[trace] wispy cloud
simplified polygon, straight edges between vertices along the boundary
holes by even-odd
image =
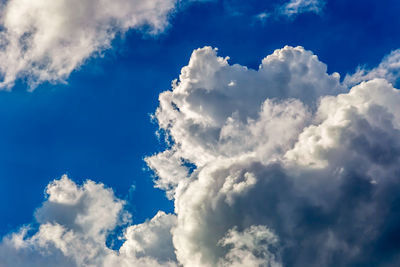
[[[381,78],[385,79],[394,84],[397,82],[400,77],[400,49],[392,51],[389,55],[385,56],[381,63],[377,67],[370,69],[360,66],[357,68],[356,72],[352,74],[348,74],[345,78],[344,82],[349,86],[352,86],[364,81],[367,81],[376,78]]]
[[[308,12],[320,14],[322,11],[325,4],[325,0],[291,0],[280,7],[279,7],[277,12],[278,14],[290,17],[303,13],[308,13]]]
[[[325,4],[325,0],[292,0],[286,3],[279,5],[274,9],[265,11],[258,14],[254,16],[255,20],[264,24],[270,19],[274,19],[285,18],[292,19],[299,15],[303,13],[311,13],[322,14]]]

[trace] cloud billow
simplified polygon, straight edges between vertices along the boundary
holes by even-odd
[[[341,81],[338,73],[327,74],[327,67],[313,53],[302,48],[286,46],[263,59],[257,70],[238,65],[229,65],[229,58],[218,57],[216,48],[206,47],[194,51],[187,66],[183,67],[179,79],[173,82],[172,89],[159,95],[160,105],[153,116],[170,142],[166,150],[145,159],[156,175],[155,186],[165,191],[175,205],[175,214],[159,213],[152,219],[140,224],[125,227],[123,244],[117,252],[105,246],[106,237],[115,227],[129,224],[130,216],[123,208],[125,202],[115,197],[112,190],[90,181],[78,186],[66,176],[50,184],[47,189],[48,198],[35,214],[40,229],[32,234],[25,228],[4,238],[0,246],[0,266],[80,266],[211,266],[399,266],[400,194],[399,168],[400,144],[400,92],[381,75],[363,74],[363,79],[353,85]]]
[[[397,211],[393,207],[399,193],[398,179],[400,127],[399,92],[384,79],[373,79],[348,89],[342,84],[338,73],[326,74],[326,67],[316,56],[300,47],[286,47],[265,58],[257,71],[237,65],[229,65],[226,58],[217,57],[215,49],[207,47],[194,52],[188,66],[184,67],[178,81],[172,90],[160,94],[160,106],[155,115],[162,129],[168,133],[174,142],[168,151],[146,158],[149,164],[158,175],[157,186],[168,191],[175,204],[177,223],[172,232],[178,259],[184,266],[215,266],[232,261],[229,249],[219,245],[232,230],[242,234],[255,227],[263,226],[277,239],[272,242],[266,241],[248,252],[254,258],[263,259],[263,266],[346,266],[376,264],[396,265],[398,254],[394,248],[391,253],[379,249],[390,236],[391,246],[396,243],[395,232],[399,226],[396,222]],[[192,174],[178,159],[191,162],[198,167]],[[172,176],[164,169],[178,164],[182,171]],[[238,266],[255,266],[247,255],[242,257]],[[264,249],[269,253],[259,253],[257,249]]]

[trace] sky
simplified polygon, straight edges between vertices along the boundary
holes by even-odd
[[[400,218],[399,202],[400,118],[398,83],[400,68],[399,1],[291,0],[179,0],[3,0],[0,6],[0,267],[51,266],[396,266],[400,264],[399,244]]]

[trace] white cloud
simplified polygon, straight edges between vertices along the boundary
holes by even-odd
[[[270,14],[266,12],[262,12],[262,13],[257,14],[255,17],[256,20],[264,24],[268,18],[269,18],[271,14]]]
[[[138,258],[145,257],[149,257],[157,259],[162,262],[172,262],[176,261],[176,258],[172,242],[171,227],[175,225],[176,219],[175,215],[168,215],[161,211],[152,219],[142,224],[128,227],[125,234],[126,241],[120,249],[120,253],[126,255],[126,257],[134,257]]]
[[[288,16],[289,17],[302,13],[310,12],[314,13],[319,14],[322,12],[323,8],[325,5],[325,1],[323,0],[290,0],[290,1],[284,4],[278,9],[278,13],[280,13],[280,15]]]
[[[171,90],[160,94],[160,105],[155,114],[160,127],[171,141],[169,149],[145,159],[157,175],[156,186],[165,190],[175,203],[175,214],[158,213],[154,218],[142,224],[125,227],[124,243],[117,252],[104,245],[108,232],[130,219],[123,209],[124,202],[116,198],[110,189],[90,181],[79,187],[66,177],[50,184],[47,190],[48,198],[35,214],[40,228],[32,233],[25,228],[5,238],[0,246],[0,261],[5,266],[185,266],[192,267],[239,266],[398,266],[400,262],[398,232],[400,228],[399,218],[400,172],[400,92],[384,79],[373,79],[350,88],[341,83],[338,73],[327,74],[327,68],[315,55],[301,47],[285,47],[264,58],[258,70],[254,70],[238,65],[230,65],[227,58],[218,57],[216,49],[206,47],[194,51],[188,65],[183,68],[179,80],[175,81]]]
[[[172,91],[163,92],[160,96],[160,105],[155,115],[161,128],[168,132],[175,143],[170,150],[146,159],[150,167],[157,165],[156,172],[160,178],[156,184],[163,189],[174,189],[179,182],[187,176],[186,167],[179,162],[179,157],[201,166],[222,156],[227,157],[252,154],[259,149],[266,159],[291,144],[310,116],[308,108],[303,102],[314,108],[320,96],[330,94],[335,95],[344,90],[339,81],[339,74],[327,75],[326,65],[320,62],[316,56],[300,47],[286,47],[276,51],[262,60],[258,70],[249,69],[243,66],[228,64],[228,58],[218,57],[216,49],[206,47],[194,51],[188,65],[183,68],[180,76]],[[293,123],[287,123],[288,119]]]
[[[243,267],[250,266],[263,266],[278,267],[282,266],[279,259],[276,258],[279,254],[277,246],[279,241],[277,237],[268,229],[264,226],[251,226],[243,232],[238,232],[234,229],[231,229],[224,238],[219,241],[222,246],[231,246],[231,248],[224,258],[220,263],[221,266]]]
[[[292,19],[298,15],[304,13],[314,13],[319,15],[323,12],[326,2],[325,0],[291,0],[289,1],[277,6],[274,10],[267,10],[258,14],[254,16],[254,21],[264,24],[271,18],[279,19],[283,17],[285,18]]]
[[[59,180],[52,181],[47,188],[48,198],[36,212],[36,218],[40,228],[32,234],[28,227],[24,227],[18,232],[4,238],[0,246],[0,267],[49,266],[101,266],[105,267],[118,266],[176,266],[173,262],[175,257],[172,245],[170,230],[175,221],[175,216],[160,212],[151,220],[139,225],[126,227],[124,237],[125,241],[119,251],[113,251],[106,246],[106,237],[119,225],[123,225],[129,222],[130,216],[123,208],[125,202],[116,198],[111,190],[104,187],[104,185],[88,181],[80,187],[70,180],[66,175]]]
[[[76,69],[83,64],[86,59],[95,54],[97,55],[109,47],[112,40],[117,35],[131,29],[145,30],[151,34],[156,34],[164,30],[168,24],[168,16],[174,8],[176,0],[116,0],[112,1],[100,0],[10,0],[0,7],[0,88],[11,88],[17,78],[26,79],[32,88],[43,82],[63,82]]]
[[[359,67],[355,73],[350,75],[346,75],[344,82],[347,86],[353,86],[363,81],[367,81],[376,78],[381,78],[385,79],[395,85],[400,76],[400,50],[398,49],[393,51],[389,55],[385,56],[381,63],[376,67],[371,69],[367,69],[364,67]]]
[[[343,154],[346,154],[346,160],[352,156],[368,157],[361,161],[366,163],[369,156],[370,160],[375,159],[378,167],[390,162],[391,158],[395,159],[397,145],[396,137],[398,129],[400,129],[400,108],[397,103],[400,101],[400,95],[398,91],[391,86],[386,80],[380,79],[376,79],[366,83],[364,82],[352,88],[348,94],[343,94],[336,97],[326,97],[322,99],[318,112],[316,113],[317,123],[306,128],[299,136],[299,140],[294,149],[287,152],[288,158],[295,160],[297,163],[320,167],[327,165],[343,164]],[[377,158],[369,153],[377,153]],[[358,149],[365,150],[362,154]],[[356,141],[361,143],[357,145]]]
[[[386,234],[400,227],[396,222],[397,211],[392,210],[392,202],[400,192],[400,184],[397,178],[400,147],[399,101],[400,93],[384,80],[373,80],[350,89],[340,83],[338,74],[326,74],[326,67],[316,56],[300,47],[286,47],[265,58],[257,71],[238,65],[229,65],[227,58],[218,57],[214,49],[207,47],[195,51],[172,90],[160,94],[160,106],[155,115],[161,128],[168,133],[173,142],[170,149],[146,159],[158,175],[157,185],[170,192],[174,199],[177,223],[172,232],[178,261],[184,266],[214,266],[226,264],[255,264],[293,266],[346,266],[358,264],[382,263],[397,264],[397,251],[390,252],[390,258],[383,260],[378,245],[386,238]],[[228,236],[243,236],[256,226],[264,226],[277,241],[250,242],[253,246]],[[186,161],[196,165],[195,171],[184,170]],[[179,175],[172,175],[167,169],[173,167],[176,171],[180,165]],[[222,246],[226,240],[232,240],[228,247]]]

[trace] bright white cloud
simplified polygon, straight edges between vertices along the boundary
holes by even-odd
[[[111,190],[104,187],[104,185],[88,181],[82,186],[78,186],[65,175],[60,180],[56,180],[49,184],[46,191],[48,195],[47,199],[36,213],[36,218],[40,228],[32,234],[28,227],[24,227],[18,232],[6,237],[0,245],[0,267],[49,266],[101,266],[105,267],[120,266],[155,266],[159,265],[166,266],[174,266],[174,255],[170,230],[175,221],[175,216],[160,212],[151,220],[139,225],[126,227],[124,237],[125,241],[119,251],[113,251],[106,246],[106,238],[116,226],[125,224],[129,222],[130,216],[123,208],[125,202],[116,198]]]
[[[380,256],[379,249],[368,251],[371,247],[375,248],[392,228],[391,223],[380,218],[395,218],[398,214],[391,211],[392,200],[400,191],[397,177],[400,147],[399,101],[400,93],[385,80],[373,80],[352,88],[346,88],[340,81],[338,74],[326,74],[326,67],[316,56],[300,47],[286,47],[265,58],[257,71],[238,65],[229,65],[227,58],[218,57],[214,49],[207,47],[195,51],[171,90],[160,94],[160,106],[155,114],[160,126],[173,141],[170,149],[146,159],[158,175],[157,186],[168,191],[174,200],[177,223],[172,232],[178,261],[185,266],[215,266],[229,264],[256,266],[261,262],[263,266],[345,266],[371,263]],[[262,242],[242,243],[251,229],[261,226],[265,227],[269,239]],[[190,162],[197,167],[192,173],[184,162]],[[396,260],[388,260],[388,264],[396,264]],[[176,171],[175,176],[169,171],[170,167]]]
[[[206,47],[194,51],[188,65],[182,69],[179,81],[175,83],[172,91],[163,92],[160,96],[160,105],[155,115],[161,128],[168,132],[175,143],[170,150],[146,159],[150,167],[157,165],[155,169],[158,176],[157,185],[163,189],[174,189],[187,175],[188,170],[180,162],[180,158],[201,166],[222,156],[226,157],[250,155],[259,152],[267,159],[281,150],[287,149],[296,138],[299,132],[310,117],[309,108],[314,109],[321,95],[336,95],[344,90],[339,81],[339,74],[335,73],[331,75],[326,73],[327,67],[316,56],[300,47],[286,47],[276,51],[262,60],[258,70],[249,69],[243,66],[228,64],[228,58],[217,57],[217,49]]]
[[[47,190],[48,198],[35,214],[40,228],[32,233],[25,228],[5,238],[0,246],[0,261],[5,267],[14,266],[186,266],[190,267],[239,266],[398,266],[400,257],[398,247],[400,181],[398,177],[400,161],[400,92],[384,79],[373,79],[350,88],[341,83],[338,73],[327,74],[327,68],[315,55],[301,47],[287,46],[266,57],[256,71],[239,65],[229,65],[228,58],[218,57],[217,50],[209,47],[195,50],[171,90],[160,94],[160,105],[154,116],[170,143],[169,149],[145,159],[157,175],[156,186],[166,191],[175,204],[175,214],[158,213],[154,218],[142,224],[125,227],[124,243],[118,251],[111,250],[105,244],[107,233],[130,220],[123,208],[124,202],[116,198],[110,189],[90,181],[80,187],[66,177],[49,184]]]
[[[168,24],[168,16],[174,8],[176,0],[116,0],[112,1],[100,0],[8,0],[0,9],[0,88],[11,88],[17,78],[26,79],[32,88],[43,82],[62,82],[87,59],[94,54],[98,55],[109,47],[115,36],[130,29],[144,30],[151,34],[156,34],[164,30]]]

